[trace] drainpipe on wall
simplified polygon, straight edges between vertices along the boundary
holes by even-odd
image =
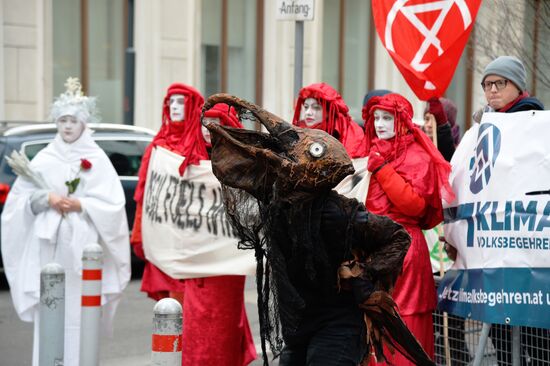
[[[126,7],[126,20],[127,18],[126,31],[127,39],[124,58],[125,65],[124,66],[124,93],[123,118],[124,124],[130,125],[134,125],[134,102],[135,80],[135,59],[134,36],[134,0],[127,0]]]

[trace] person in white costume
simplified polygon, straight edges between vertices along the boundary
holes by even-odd
[[[34,323],[33,365],[38,365],[40,270],[46,263],[55,262],[64,267],[66,280],[64,366],[77,366],[79,362],[80,320],[81,314],[82,258],[83,248],[89,243],[99,243],[103,249],[102,306],[103,325],[106,331],[110,332],[113,317],[122,292],[130,280],[129,232],[125,210],[125,196],[117,174],[108,157],[92,138],[93,131],[85,124],[96,120],[95,98],[83,96],[78,79],[69,78],[66,84],[67,91],[59,96],[52,105],[51,117],[57,124],[58,132],[52,142],[35,156],[29,165],[32,171],[42,176],[44,183],[41,187],[22,176],[17,178],[8,196],[1,218],[1,238],[3,261],[14,305],[21,320]],[[79,178],[79,182],[73,185],[74,191],[70,193],[67,183]]]

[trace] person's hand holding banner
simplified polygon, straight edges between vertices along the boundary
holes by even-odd
[[[428,105],[428,113],[430,113],[434,116],[437,126],[443,125],[443,124],[447,123],[447,118],[443,108],[443,106],[439,98],[435,97],[432,97],[427,101]]]
[[[380,154],[379,152],[373,149],[370,153],[368,159],[367,167],[368,171],[369,171],[374,174],[376,172],[385,164],[385,160],[384,159]]]

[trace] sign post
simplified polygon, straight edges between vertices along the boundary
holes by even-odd
[[[295,20],[295,48],[294,66],[294,96],[296,97],[298,94],[303,82],[303,55],[304,21],[312,21],[314,18],[314,0],[277,0],[276,7],[276,20]]]

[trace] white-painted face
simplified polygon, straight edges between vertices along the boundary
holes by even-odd
[[[207,144],[211,144],[211,136],[209,131],[205,126],[205,124],[214,123],[219,125],[220,123],[220,119],[215,117],[204,117],[203,119],[203,123],[201,126],[201,131],[204,138]]]
[[[78,120],[75,116],[70,115],[66,115],[58,118],[56,122],[58,131],[62,138],[66,143],[72,143],[79,139],[81,135],[85,128],[84,123]]]
[[[394,116],[390,113],[386,111],[380,109],[376,109],[373,114],[374,118],[374,125],[376,134],[378,138],[382,140],[386,140],[395,137],[395,129]]]
[[[306,98],[301,107],[300,120],[304,121],[307,127],[310,127],[317,124],[322,122],[323,116],[323,112],[321,104],[314,98]]]
[[[184,119],[184,96],[181,94],[174,94],[170,96],[169,103],[170,117],[171,121],[176,122],[183,121]]]

